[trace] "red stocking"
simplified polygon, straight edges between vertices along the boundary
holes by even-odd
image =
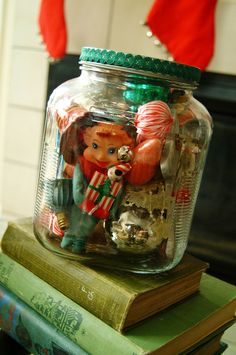
[[[155,0],[152,7],[148,13],[146,22],[152,32],[167,48],[173,57],[175,61],[185,64],[196,66],[203,70],[207,67],[212,57],[214,50],[214,22],[216,2],[217,0],[176,0],[172,1],[166,0]]]
[[[38,21],[39,21],[39,29],[44,41],[48,52],[50,57],[57,59],[62,58],[65,54],[67,38],[66,24],[65,20],[64,11],[64,0],[41,0],[41,4],[40,9]]]

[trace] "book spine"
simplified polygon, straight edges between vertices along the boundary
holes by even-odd
[[[26,235],[27,231],[23,229],[18,225],[10,223],[6,232],[2,240],[1,247],[3,252],[61,292],[69,298],[78,303],[87,310],[118,331],[122,331],[128,312],[129,308],[133,300],[133,296],[119,287],[112,281],[108,283],[103,277],[99,277],[98,273],[91,269],[80,267],[78,272],[74,273],[74,267],[68,263],[65,271],[65,260],[52,253],[48,256],[48,250],[42,247],[36,239]]]
[[[40,354],[53,354],[59,350],[61,354],[68,355],[84,355],[89,354],[70,340],[44,319],[36,312],[28,306],[6,288],[0,285],[0,328],[14,339],[27,350],[31,353]]]
[[[120,333],[109,326],[48,284],[8,256],[0,252],[0,282],[18,297],[27,304],[72,341],[77,344],[86,351],[94,355],[110,355],[112,347],[112,355],[132,355],[149,353],[144,350],[132,342]]]

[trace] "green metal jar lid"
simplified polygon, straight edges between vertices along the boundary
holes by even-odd
[[[118,52],[111,50],[89,47],[83,47],[81,53],[80,57],[80,61],[91,62],[123,67],[123,68],[146,71],[156,74],[160,74],[166,76],[174,77],[181,80],[194,83],[198,83],[200,79],[201,73],[200,69],[195,67],[182,64],[165,60],[144,56],[131,54],[129,53]]]

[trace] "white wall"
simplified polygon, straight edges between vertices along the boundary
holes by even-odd
[[[48,69],[48,63],[45,53],[38,36],[37,19],[40,0],[0,0],[0,47],[1,53],[0,70],[1,76],[0,87],[0,206],[2,205],[2,214],[7,218],[32,215],[36,188],[41,136],[43,122]],[[94,46],[142,54],[151,56],[164,58],[166,53],[154,46],[153,40],[146,37],[146,29],[140,25],[140,21],[144,19],[154,0],[65,0],[66,8],[67,26],[69,35],[67,52],[75,54],[79,53],[82,46]],[[208,70],[236,75],[236,28],[235,24],[236,16],[236,0],[218,0],[216,15],[216,43],[215,54]],[[2,4],[7,4],[6,9]]]
[[[236,0],[218,0],[216,10],[216,31],[215,52],[211,62],[207,69],[210,71],[229,74],[236,74]]]
[[[38,36],[37,19],[39,1],[31,0],[6,0],[9,6],[5,10],[5,17],[9,20],[5,23],[3,36],[8,36],[3,40],[7,42],[1,52],[5,55],[4,68],[4,73],[7,66],[7,77],[4,84],[3,92],[8,92],[4,96],[4,103],[1,107],[3,146],[1,148],[1,160],[2,168],[0,201],[2,205],[2,212],[3,216],[10,217],[27,216],[32,215],[36,183],[40,144],[44,114],[47,75],[48,69],[48,64],[43,47],[40,44],[40,40]],[[4,121],[2,114],[4,114]]]
[[[5,125],[7,113],[8,92],[9,86],[8,84],[10,63],[11,54],[10,56],[13,24],[12,12],[14,11],[14,6],[13,2],[5,0],[1,0],[0,3],[0,217],[3,209],[2,192],[3,185],[4,164],[5,130]]]

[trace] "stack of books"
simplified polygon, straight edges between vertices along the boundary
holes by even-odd
[[[34,237],[31,219],[22,219],[15,222],[10,222],[1,240],[0,265],[0,328],[33,354],[68,354],[72,355],[89,354],[95,355],[182,354],[220,354],[224,349],[221,339],[224,331],[234,323],[236,304],[236,287],[232,285],[206,274],[207,263],[186,254],[180,264],[171,271],[156,275],[139,275],[90,267],[78,262],[62,258],[50,252],[38,243]]]

